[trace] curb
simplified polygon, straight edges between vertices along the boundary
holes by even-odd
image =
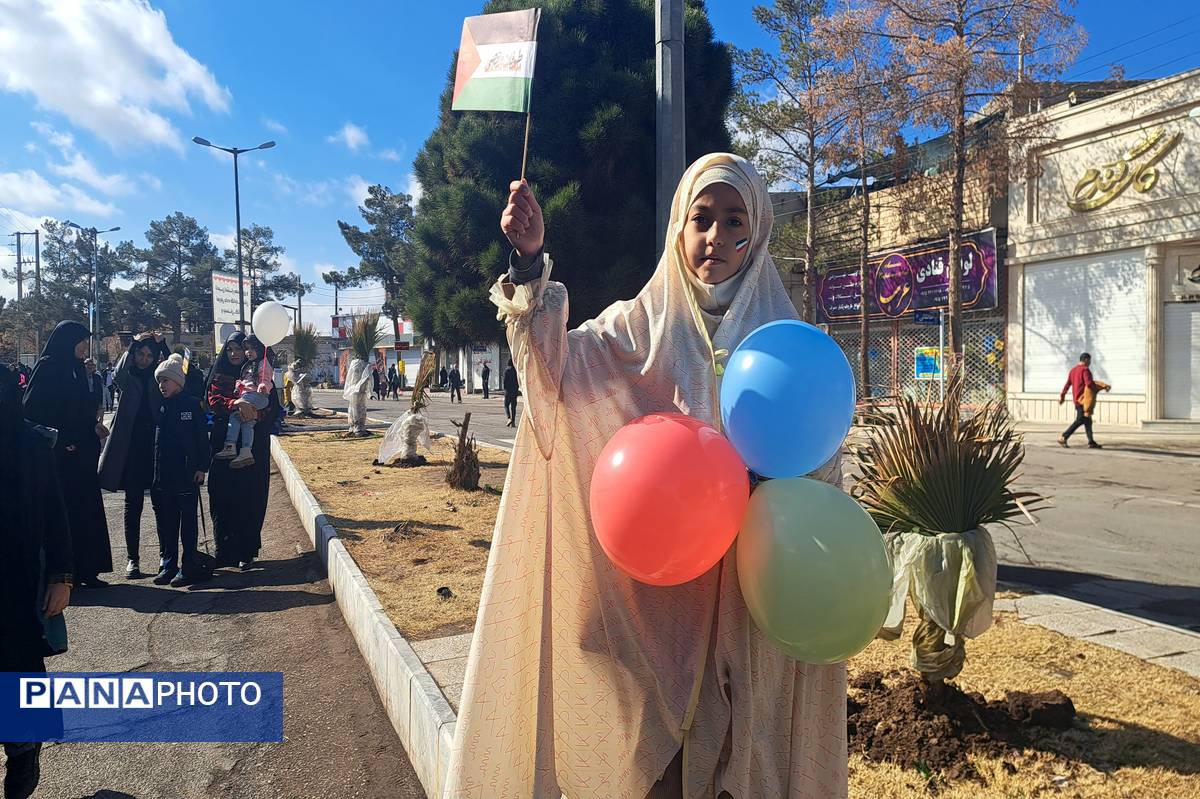
[[[306,532],[326,570],[338,604],[364,659],[389,718],[428,796],[439,797],[445,780],[456,723],[456,715],[406,638],[401,635],[383,610],[377,597],[277,439],[272,436],[271,453]]]

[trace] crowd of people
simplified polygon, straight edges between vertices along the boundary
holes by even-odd
[[[272,381],[274,353],[255,338],[238,332],[229,338],[206,376],[181,352],[171,353],[160,333],[138,333],[113,368],[99,370],[87,355],[91,333],[82,323],[65,320],[57,325],[32,370],[21,363],[0,367],[0,469],[5,488],[0,494],[0,513],[7,522],[0,529],[0,671],[45,672],[45,658],[65,651],[63,612],[73,589],[102,589],[115,566],[101,491],[124,492],[125,579],[136,580],[150,576],[141,569],[141,525],[146,493],[150,496],[156,524],[158,559],[152,582],[179,588],[209,579],[218,567],[250,568],[258,557],[269,489],[269,440],[280,406]],[[5,797],[29,797],[38,784],[41,743],[6,743]],[[201,489],[206,482],[216,557],[199,552],[198,523],[202,508]],[[110,428],[104,421],[106,411],[115,408]]]

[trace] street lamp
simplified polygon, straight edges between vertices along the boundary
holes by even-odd
[[[91,300],[89,312],[89,326],[91,330],[91,337],[89,347],[90,355],[94,360],[96,356],[96,342],[99,338],[98,323],[99,318],[98,305],[98,259],[97,255],[98,243],[98,235],[119,231],[121,227],[115,226],[106,230],[98,230],[94,227],[86,228],[67,220],[66,225],[73,228],[82,233],[89,233],[92,241],[91,276]]]
[[[195,136],[192,141],[199,145],[224,151],[233,155],[235,190],[235,220],[236,226],[235,233],[237,266],[238,272],[239,314],[238,326],[244,332],[246,321],[241,245],[240,198],[238,163],[238,156],[243,153],[258,150],[269,149],[275,147],[275,141],[268,141],[252,148],[225,147],[213,144],[208,140],[199,136]]]

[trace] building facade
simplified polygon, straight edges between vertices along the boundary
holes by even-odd
[[[1007,257],[1007,395],[1010,408],[1019,420],[1066,423],[1075,414],[1071,405],[1057,402],[1068,372],[1083,351],[1092,354],[1095,377],[1113,386],[1099,401],[1094,417],[1100,424],[1200,426],[1200,177],[1200,69],[1149,82],[1080,104],[1062,103],[1038,114],[1048,143],[1031,151],[1027,178],[1009,185]]]

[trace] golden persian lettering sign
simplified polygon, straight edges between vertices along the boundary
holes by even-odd
[[[1178,143],[1183,134],[1179,132],[1167,137],[1165,129],[1158,128],[1147,135],[1114,161],[1106,163],[1097,168],[1088,168],[1082,178],[1076,183],[1072,196],[1066,203],[1072,210],[1084,212],[1101,208],[1120,196],[1131,184],[1138,193],[1146,193],[1157,183],[1159,175],[1157,165]]]

